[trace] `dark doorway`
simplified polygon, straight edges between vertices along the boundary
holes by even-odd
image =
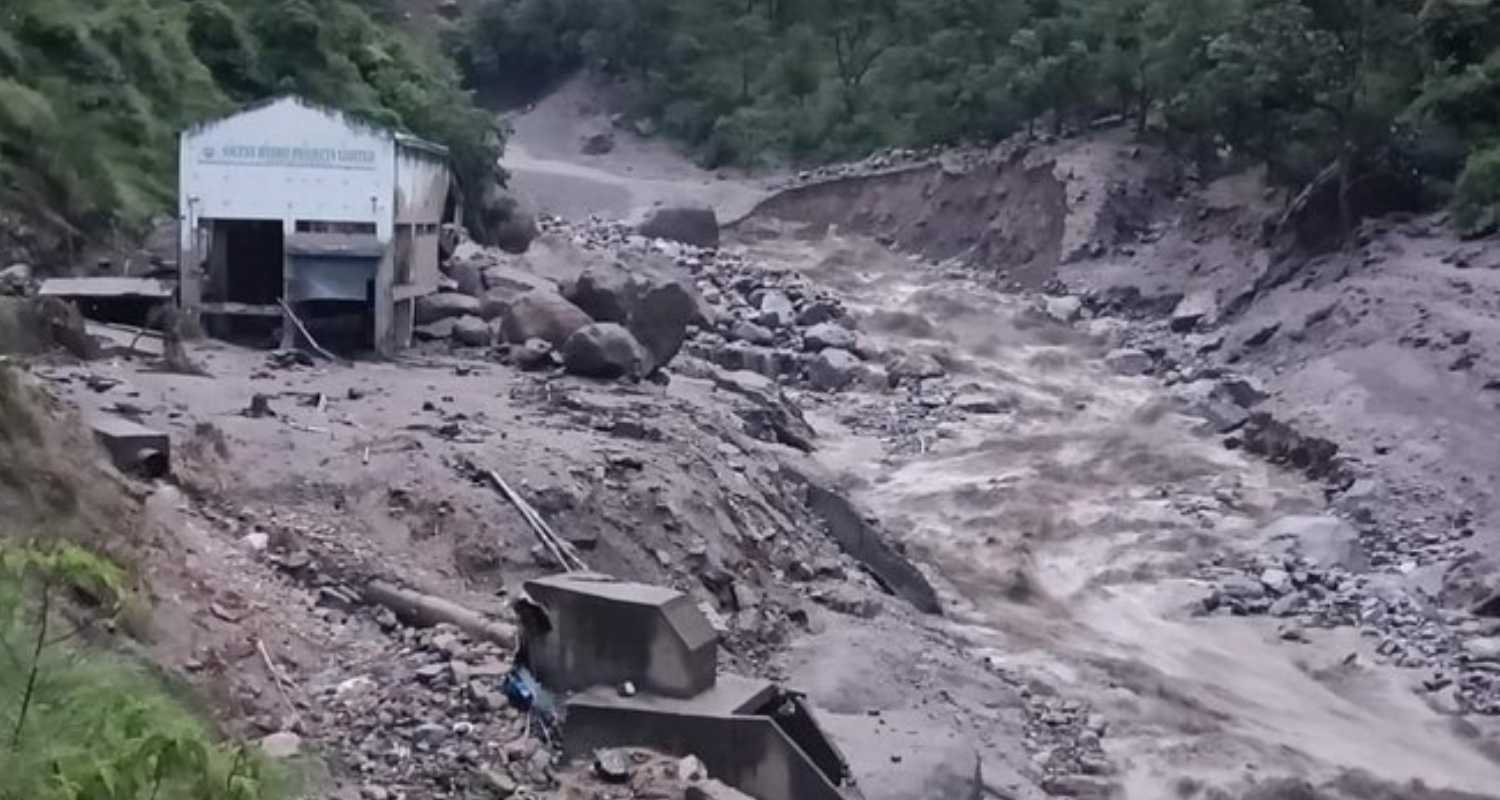
[[[273,305],[282,297],[284,257],[283,224],[279,221],[217,220],[215,224],[214,248],[223,247],[223,297],[224,301],[254,305]]]

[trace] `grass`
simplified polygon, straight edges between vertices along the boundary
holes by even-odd
[[[220,743],[212,730],[154,676],[130,661],[71,642],[56,642],[63,634],[40,639],[41,626],[13,621],[0,635],[0,793],[2,800],[264,800],[291,796],[292,784],[288,771],[266,761],[253,750],[233,743]],[[45,643],[32,671],[31,662],[37,641]]]
[[[11,367],[0,366],[0,800],[277,800],[293,796],[293,777],[284,765],[267,762],[255,749],[221,739],[182,693],[142,663],[115,653],[99,630],[125,610],[138,607],[129,568],[145,552],[137,526],[137,503],[128,496],[125,485],[101,467],[85,427],[56,408]]]

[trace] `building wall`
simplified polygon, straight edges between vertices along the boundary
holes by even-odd
[[[397,236],[410,238],[409,266],[397,265],[397,282],[431,291],[436,289],[440,277],[439,258],[439,238],[444,209],[450,186],[450,173],[446,158],[419,145],[398,142],[396,150],[395,192]],[[405,255],[398,250],[398,260]]]
[[[442,149],[413,142],[336,112],[288,96],[244,110],[238,114],[184,131],[180,138],[179,193],[183,306],[196,307],[201,297],[199,265],[211,250],[202,222],[217,219],[279,220],[287,238],[298,232],[298,223],[337,223],[308,226],[310,232],[358,233],[367,225],[382,244],[392,245],[399,229],[412,240],[403,264],[397,264],[394,248],[388,248],[376,272],[374,306],[377,348],[388,351],[405,345],[409,335],[412,298],[436,290],[440,278],[438,238],[450,175]],[[290,268],[286,274],[289,284],[298,278]]]
[[[180,204],[186,231],[204,218],[338,221],[375,224],[377,237],[386,242],[391,238],[394,207],[395,146],[391,133],[353,121],[338,113],[306,105],[294,98],[284,98],[184,132],[180,141]]]

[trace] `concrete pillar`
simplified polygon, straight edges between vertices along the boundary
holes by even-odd
[[[289,254],[288,241],[296,234],[295,219],[287,218],[283,220],[283,281],[280,297],[289,307],[291,303],[291,290],[294,266]],[[288,315],[283,310],[280,346],[283,350],[296,348],[296,326]]]
[[[399,347],[395,334],[395,314],[396,310],[393,292],[394,265],[393,256],[393,248],[387,247],[378,267],[375,280],[373,317],[374,323],[374,342],[377,352],[384,356],[392,356]]]

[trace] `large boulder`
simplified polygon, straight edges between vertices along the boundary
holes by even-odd
[[[619,263],[589,267],[577,279],[566,296],[596,322],[613,322],[625,326],[650,355],[647,372],[663,368],[677,354],[686,338],[688,325],[700,323],[703,303],[697,292],[671,273],[670,267],[644,263],[631,266]]]
[[[555,285],[546,279],[509,265],[500,264],[486,268],[482,274],[485,290],[480,298],[481,304],[480,316],[488,320],[499,318],[514,300],[525,293],[536,290],[555,291]]]
[[[911,353],[895,353],[887,363],[889,379],[899,384],[910,381],[918,381],[941,376],[947,373],[942,364],[933,356],[926,353],[915,352]]]
[[[584,326],[572,334],[561,347],[564,367],[569,373],[581,376],[605,379],[643,376],[648,370],[649,355],[632,334],[618,323],[596,322]]]
[[[694,318],[697,308],[694,293],[680,282],[674,280],[657,283],[644,293],[630,319],[629,329],[649,354],[651,360],[649,371],[655,371],[665,366],[677,355],[687,335],[687,328]]]
[[[426,325],[445,319],[479,314],[481,307],[479,300],[466,294],[451,292],[440,292],[418,297],[415,302],[415,324]]]
[[[567,294],[567,298],[597,321],[606,322],[627,323],[630,319],[642,290],[635,276],[620,264],[593,266],[580,275]]]
[[[431,323],[414,327],[413,332],[414,338],[420,341],[445,341],[452,338],[457,318],[450,317]]]
[[[477,316],[465,316],[455,319],[451,336],[459,344],[472,347],[486,347],[492,343],[494,332],[485,320]]]
[[[1215,292],[1210,289],[1201,289],[1188,294],[1179,302],[1171,316],[1170,326],[1173,331],[1185,333],[1193,331],[1200,323],[1210,325],[1217,321],[1218,304]]]
[[[514,196],[507,192],[496,182],[490,182],[471,211],[471,232],[474,239],[482,244],[498,247],[510,253],[524,253],[539,233],[534,215]]]
[[[505,342],[520,344],[534,338],[544,340],[559,347],[578,330],[590,324],[591,320],[586,313],[557,293],[549,290],[533,290],[517,297],[505,311],[501,318],[501,335]]]
[[[855,380],[861,365],[860,360],[850,352],[835,348],[829,348],[819,353],[808,364],[808,378],[813,388],[825,391],[837,391],[845,388]]]
[[[484,289],[484,285],[481,262],[474,260],[454,260],[449,263],[446,273],[457,285],[457,289],[459,293],[475,297],[482,296]]]
[[[774,344],[775,334],[769,329],[746,320],[740,320],[730,331],[730,339],[747,342],[753,345],[768,346]]]
[[[815,324],[804,333],[805,349],[815,352],[830,348],[854,351],[856,344],[856,336],[854,332],[840,325],[830,322]]]
[[[640,234],[649,238],[665,239],[704,248],[717,248],[719,244],[719,226],[714,209],[706,207],[673,206],[659,208],[651,212],[638,228]]]

